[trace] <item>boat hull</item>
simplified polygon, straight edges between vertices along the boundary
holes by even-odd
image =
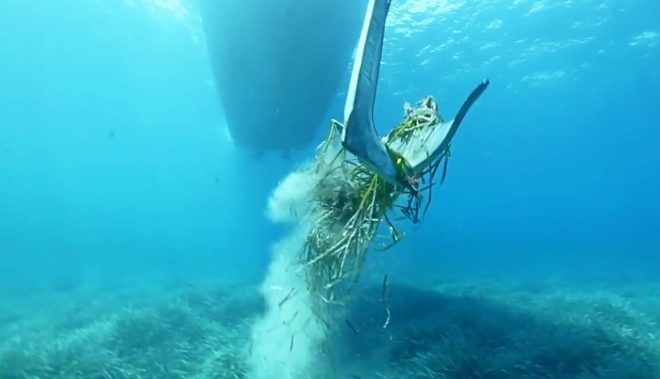
[[[309,146],[326,117],[330,105],[337,95],[340,83],[348,74],[352,54],[358,39],[364,5],[362,1],[350,0],[282,0],[274,1],[252,0],[201,0],[202,16],[209,53],[217,87],[231,136],[237,145],[256,151],[295,151]]]

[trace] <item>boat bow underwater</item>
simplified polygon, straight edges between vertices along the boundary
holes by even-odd
[[[236,145],[258,153],[269,151],[293,152],[307,148],[317,135],[331,104],[336,98],[340,83],[346,72],[359,32],[361,17],[365,2],[354,0],[307,0],[303,1],[291,0],[268,1],[256,0],[201,0],[201,12],[208,49],[217,87],[231,136]]]

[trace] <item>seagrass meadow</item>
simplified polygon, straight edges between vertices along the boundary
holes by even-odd
[[[380,283],[370,283],[359,288],[346,320],[334,330],[333,350],[325,359],[335,359],[333,369],[318,378],[625,378],[657,378],[660,373],[660,342],[658,336],[660,317],[660,285],[650,281],[619,280],[583,281],[556,279],[545,281],[470,280],[445,278],[419,286],[390,281],[388,300],[391,319],[386,329]],[[62,292],[43,292],[0,307],[0,378],[249,378],[247,361],[251,353],[249,325],[265,308],[255,284],[230,285],[218,282],[200,283],[171,283],[160,286],[133,285],[129,288],[80,288]],[[281,348],[295,355],[297,346],[284,339]]]

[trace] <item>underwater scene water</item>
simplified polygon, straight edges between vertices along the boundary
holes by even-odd
[[[2,0],[0,8],[0,378],[583,378],[660,378],[660,3],[652,1],[537,0],[393,0],[387,20],[374,117],[379,134],[384,135],[404,118],[404,105],[432,95],[443,118],[451,119],[475,85],[487,77],[491,84],[465,118],[452,143],[444,183],[434,185],[432,203],[421,223],[396,222],[405,238],[381,253],[375,240],[359,268],[359,280],[347,302],[331,307],[314,297],[295,262],[317,220],[297,213],[314,191],[317,178],[296,171],[312,161],[332,119],[342,120],[355,47],[368,1],[299,1],[188,0],[58,1]],[[315,120],[307,130],[285,120],[302,115]],[[219,62],[232,62],[241,75],[217,70]],[[267,101],[277,102],[277,115],[262,116]],[[232,47],[213,50],[212,32]],[[275,16],[287,21],[276,30],[269,24]],[[268,36],[281,43],[258,44]],[[289,143],[296,149],[269,149]],[[261,129],[238,129],[241,122]],[[266,151],[248,146],[262,142]]]

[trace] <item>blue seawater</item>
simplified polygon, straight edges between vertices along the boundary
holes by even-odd
[[[385,254],[370,254],[362,281],[365,286],[335,341],[337,377],[386,378],[660,378],[660,109],[660,3],[652,1],[538,0],[393,0],[386,31],[375,118],[381,134],[402,119],[404,103],[434,95],[446,120],[451,118],[471,89],[483,78],[491,79],[490,87],[467,116],[452,145],[446,182],[435,190],[430,211],[421,225],[405,225],[406,239]],[[250,377],[249,339],[252,320],[265,310],[258,289],[270,261],[271,246],[288,231],[264,217],[269,194],[287,173],[313,156],[313,146],[288,160],[274,153],[258,157],[231,144],[208,57],[199,7],[194,0],[50,1],[2,0],[0,10],[0,378],[129,378]],[[390,321],[387,330],[372,323],[382,316],[381,280],[388,277]],[[339,90],[327,118],[341,118],[345,91]],[[293,339],[282,347],[295,353]],[[350,74],[348,61],[343,89]]]

